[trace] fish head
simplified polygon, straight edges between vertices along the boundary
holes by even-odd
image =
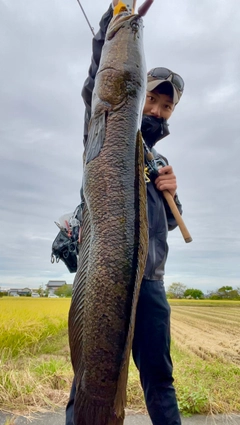
[[[122,12],[122,13],[115,15],[110,22],[106,35],[106,39],[107,41],[111,40],[115,37],[117,36],[119,38],[123,37],[123,32],[125,38],[126,34],[127,33],[132,33],[134,37],[142,37],[143,27],[143,22],[142,18],[138,15],[130,15],[126,12]]]
[[[138,15],[133,15],[123,12],[113,17],[109,24],[103,48],[99,67],[95,82],[95,87],[92,106],[99,105],[99,98],[110,109],[123,104],[128,99],[138,98],[142,110],[145,100],[147,80],[146,82],[147,75],[143,45],[143,19]]]

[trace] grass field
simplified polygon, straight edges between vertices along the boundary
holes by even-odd
[[[67,331],[67,316],[70,303],[70,299],[26,298],[1,298],[0,303],[0,319],[1,323],[0,344],[0,409],[23,412],[27,413],[32,411],[63,406],[67,402],[72,375],[69,353]],[[172,316],[172,354],[174,365],[175,384],[180,409],[183,414],[200,413],[227,413],[240,411],[240,399],[239,395],[240,381],[240,302],[171,300]],[[132,362],[129,373],[128,396],[128,408],[140,411],[145,409],[137,372]]]

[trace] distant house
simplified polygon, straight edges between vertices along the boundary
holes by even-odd
[[[46,286],[49,291],[49,295],[54,294],[55,290],[56,290],[64,285],[66,285],[66,281],[60,281],[54,280],[50,280]]]
[[[11,296],[31,296],[32,292],[30,288],[11,288],[8,293],[10,297]]]

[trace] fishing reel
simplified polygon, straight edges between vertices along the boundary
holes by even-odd
[[[145,152],[145,158],[146,168],[145,173],[151,181],[154,181],[157,177],[159,174],[158,169],[164,167],[168,164],[167,163],[162,157],[154,158],[154,156],[146,144],[144,140],[143,139],[143,143]]]

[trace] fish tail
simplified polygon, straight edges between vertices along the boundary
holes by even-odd
[[[107,425],[123,425],[124,419],[124,410],[123,413],[121,417],[118,417],[115,415],[109,419],[109,423],[108,421]]]
[[[107,405],[101,405],[96,402],[96,400],[92,399],[87,396],[85,391],[80,388],[77,391],[74,403],[74,425],[121,425],[121,423],[115,422],[109,422],[111,412],[111,406]]]

